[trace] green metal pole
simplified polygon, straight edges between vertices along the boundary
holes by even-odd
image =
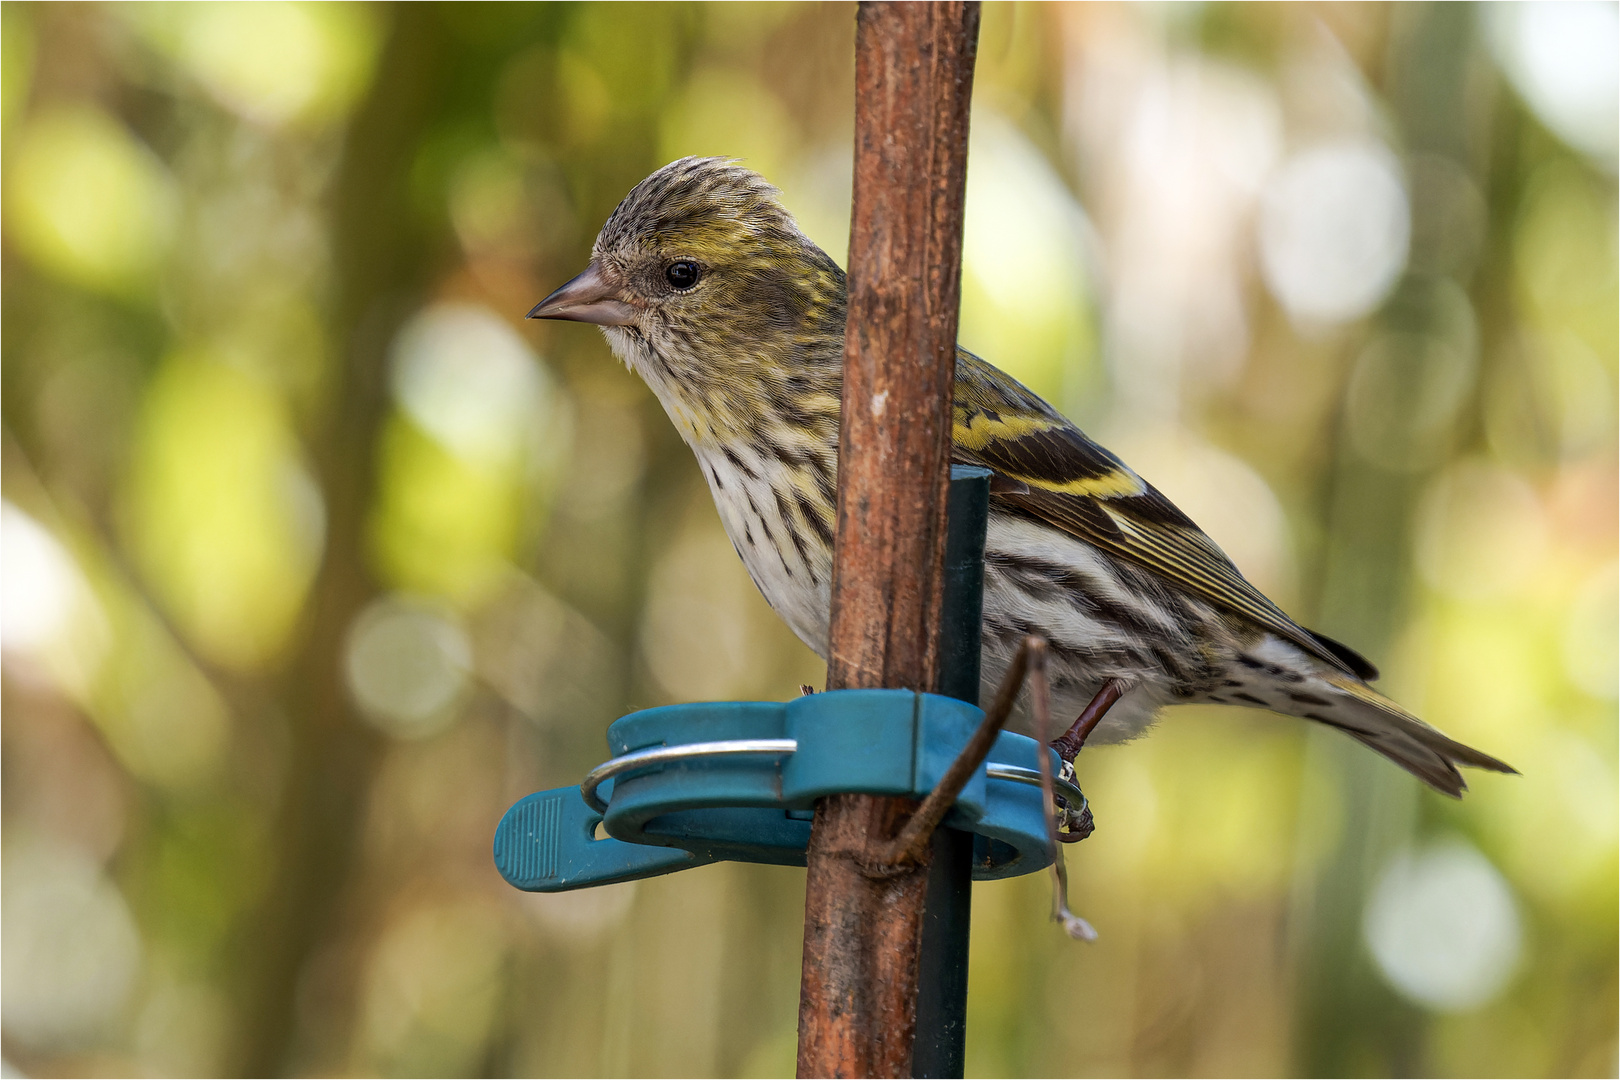
[[[913,1052],[913,1074],[921,1078],[961,1078],[964,1070],[973,835],[941,826],[933,835],[919,965],[916,1037]],[[975,704],[979,703],[982,598],[990,471],[972,466],[952,466],[949,494],[939,676],[935,692]]]

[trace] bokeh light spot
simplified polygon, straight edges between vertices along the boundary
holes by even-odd
[[[1304,324],[1341,322],[1366,314],[1387,294],[1406,262],[1410,231],[1408,201],[1394,156],[1381,145],[1356,140],[1322,144],[1292,156],[1270,181],[1262,198],[1259,231],[1261,262],[1267,286],[1295,320]]]
[[[1442,593],[1462,599],[1477,599],[1510,594],[1537,574],[1548,545],[1548,518],[1535,491],[1517,474],[1482,461],[1464,461],[1450,468],[1433,485],[1419,507],[1417,563],[1424,580]]]
[[[981,353],[1038,392],[1060,402],[1087,375],[1095,350],[1085,254],[1093,241],[1086,215],[1052,166],[1027,138],[992,112],[975,120],[970,155],[974,164],[968,173],[963,245],[963,293],[960,337],[965,347]]]
[[[441,731],[455,718],[451,707],[462,689],[472,662],[471,647],[465,631],[446,615],[398,597],[375,601],[356,618],[347,638],[345,667],[350,689],[366,716],[384,731],[400,737],[421,738]]]
[[[7,650],[35,650],[57,639],[69,625],[74,604],[82,587],[81,577],[71,558],[49,533],[25,513],[8,502],[0,505],[0,578],[3,584],[4,605],[0,610],[0,644]]]
[[[681,95],[665,114],[660,127],[659,155],[665,162],[689,155],[738,157],[748,167],[769,177],[781,176],[791,155],[793,122],[772,92],[745,73],[710,67],[696,72]]]
[[[488,149],[465,159],[456,170],[449,184],[448,201],[450,216],[464,249],[473,257],[488,255],[509,258],[532,258],[537,246],[539,230],[521,164],[498,149]]]
[[[272,386],[208,356],[182,355],[169,358],[147,387],[136,443],[126,516],[141,566],[182,628],[207,656],[245,670],[265,664],[277,653],[292,629],[324,544],[324,502],[302,463],[285,407]]]
[[[1492,44],[1500,65],[1540,119],[1564,140],[1614,170],[1620,117],[1620,53],[1615,46],[1620,33],[1620,8],[1604,0],[1555,0],[1545,3],[1487,4],[1485,11]]]
[[[393,390],[405,412],[424,430],[452,452],[474,464],[506,461],[518,454],[544,416],[551,384],[531,350],[507,323],[481,305],[447,303],[428,308],[413,318],[400,333],[393,355]]]
[[[193,666],[151,615],[135,608],[126,611],[120,650],[111,657],[104,693],[97,700],[94,717],[121,761],[137,779],[172,789],[194,788],[214,776],[224,757],[231,736],[231,716],[215,688]]]
[[[178,203],[169,176],[159,160],[121,124],[91,106],[61,106],[31,118],[8,157],[5,221],[10,239],[39,267],[76,285],[105,293],[128,295],[149,290],[152,273],[171,239]]]
[[[1521,930],[1517,907],[1510,887],[1489,860],[1468,844],[1457,840],[1393,858],[1378,881],[1363,917],[1363,936],[1384,977],[1400,993],[1423,1006],[1442,1011],[1465,1011],[1488,1003],[1504,988],[1520,956]]]
[[[365,5],[310,3],[269,0],[258,4],[206,3],[171,5],[135,5],[125,14],[151,41],[173,55],[218,102],[247,119],[273,127],[294,121],[325,122],[343,115],[369,83],[380,38],[374,15]]]
[[[768,677],[768,621],[775,618],[752,584],[724,534],[716,530],[695,530],[676,541],[653,568],[640,637],[643,654],[654,676],[676,701],[717,700],[746,697]]]
[[[91,860],[71,846],[8,835],[5,852],[3,902],[4,947],[0,954],[0,982],[3,986],[5,1035],[35,1050],[60,1050],[87,1046],[114,1033],[141,968],[141,938],[121,893]]]
[[[8,660],[23,657],[38,663],[58,687],[84,701],[102,662],[108,645],[109,626],[89,583],[69,552],[51,533],[20,509],[8,502],[0,504],[0,643]]]
[[[1420,290],[1430,295],[1423,306],[1433,308],[1423,333],[1397,329],[1375,335],[1357,358],[1348,386],[1346,412],[1351,443],[1363,458],[1394,471],[1411,471],[1435,465],[1447,450],[1453,423],[1474,384],[1477,366],[1478,338],[1472,307],[1463,291],[1448,279],[1437,279],[1430,288]]]
[[[381,1074],[466,1075],[478,1070],[480,1052],[497,1013],[502,987],[502,966],[507,947],[500,921],[488,905],[472,899],[417,907],[386,926],[372,956],[365,981],[362,1037]]]

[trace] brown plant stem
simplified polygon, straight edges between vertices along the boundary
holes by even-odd
[[[923,862],[931,836],[969,780],[985,759],[1008,718],[1023,684],[1029,660],[1028,642],[1035,639],[1026,639],[1015,655],[1004,676],[991,707],[970,739],[945,774],[894,839],[884,847],[872,871],[878,873],[887,873]]]
[[[857,17],[855,169],[839,458],[838,515],[828,654],[828,688],[932,688],[936,682],[943,573],[969,105],[979,18],[978,3],[862,3]],[[863,872],[916,808],[910,799],[835,794],[818,803],[809,846],[798,1066],[800,1076],[904,1076],[911,1071],[919,949],[927,878],[923,865],[879,880]]]

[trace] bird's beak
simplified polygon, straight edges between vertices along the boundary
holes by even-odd
[[[633,325],[639,313],[634,305],[621,299],[617,281],[594,260],[586,270],[552,293],[533,308],[526,317],[533,319],[556,319],[617,326]]]

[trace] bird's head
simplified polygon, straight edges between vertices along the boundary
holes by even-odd
[[[841,349],[844,311],[844,277],[834,262],[804,236],[780,201],[779,192],[762,177],[728,159],[688,157],[666,165],[636,185],[609,218],[596,239],[588,268],[531,309],[528,316],[600,324],[617,353],[652,382],[667,374],[686,379],[745,376],[748,366],[792,364],[796,343],[831,335]]]

